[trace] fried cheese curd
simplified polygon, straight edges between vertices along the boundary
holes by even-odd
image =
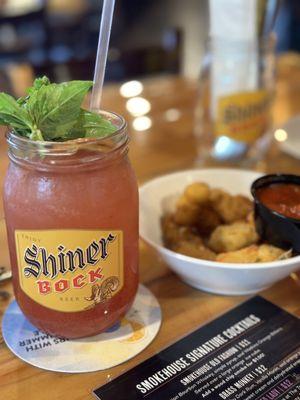
[[[289,257],[290,253],[276,247],[266,244],[261,244],[255,228],[253,202],[243,195],[232,195],[221,189],[215,188],[210,188],[208,184],[200,182],[196,182],[187,186],[179,197],[174,211],[164,215],[161,220],[163,241],[166,247],[176,252],[189,256],[201,259],[223,262],[236,263],[251,263],[272,261]]]
[[[259,238],[256,232],[255,226],[247,222],[242,221],[227,225],[221,225],[216,228],[212,233],[210,237],[208,242],[208,246],[216,252],[219,253],[234,251],[239,250],[243,248],[251,245],[258,242]]]
[[[240,250],[230,252],[218,254],[215,260],[221,262],[234,263],[250,263],[269,262],[277,260],[282,260],[290,257],[290,253],[282,249],[266,244],[260,245],[252,245],[248,247],[244,248]]]

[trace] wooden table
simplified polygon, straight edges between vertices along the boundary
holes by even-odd
[[[152,251],[141,243],[140,250],[140,262],[141,280],[157,297],[162,308],[163,320],[161,329],[157,337],[151,345],[139,355],[126,363],[106,371],[79,375],[70,375],[43,371],[22,362],[13,355],[4,344],[0,344],[0,400],[51,400],[75,400],[92,399],[91,390],[131,368],[189,332],[243,301],[246,297],[229,297],[217,296],[198,291],[182,283]],[[193,134],[193,109],[197,95],[197,82],[174,77],[163,77],[144,81],[144,89],[143,96],[151,102],[151,110],[149,114],[152,120],[152,127],[146,131],[131,131],[132,140],[130,156],[140,183],[155,176],[172,171],[195,166],[195,140]],[[274,125],[279,125],[292,115],[300,111],[300,67],[298,59],[289,56],[281,59],[279,67],[277,86],[277,95],[274,107]],[[261,294],[266,298],[295,314],[300,315],[300,276],[294,275],[280,282]],[[278,171],[300,173],[300,162],[282,154],[275,145],[267,156],[266,170],[270,172]],[[106,87],[104,95],[104,108],[113,110],[125,115],[131,124],[133,118],[125,111],[126,100],[119,95],[119,85]],[[5,155],[5,142],[1,138],[0,149],[1,154],[0,173],[0,183],[2,184],[7,162]],[[165,112],[170,109],[178,110],[179,119],[173,122],[167,121]],[[0,301],[0,316],[4,311],[9,301]],[[9,282],[0,287],[12,293],[11,283]]]

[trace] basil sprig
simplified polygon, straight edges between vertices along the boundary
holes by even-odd
[[[51,83],[47,77],[43,77],[35,80],[33,86],[28,89],[28,95],[17,100],[5,93],[0,93],[0,125],[9,126],[18,134],[32,140],[41,141],[63,141],[87,137],[105,137],[113,133],[116,129],[112,123],[101,116],[80,108],[85,96],[93,84],[91,81],[72,81],[59,84]]]

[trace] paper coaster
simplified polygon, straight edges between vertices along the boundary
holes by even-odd
[[[152,293],[144,286],[140,285],[136,298],[131,308],[126,315],[118,324],[101,334],[88,338],[72,340],[59,339],[46,334],[40,331],[27,320],[21,311],[16,301],[11,302],[3,317],[2,328],[3,337],[10,350],[18,357],[24,361],[37,367],[47,370],[59,372],[76,373],[89,372],[103,370],[120,364],[134,357],[148,346],[156,336],[161,324],[161,310],[158,302]]]

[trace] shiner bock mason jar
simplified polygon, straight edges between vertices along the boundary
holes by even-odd
[[[64,142],[36,142],[11,133],[7,135],[10,163],[5,182],[4,203],[15,294],[18,304],[31,323],[42,330],[53,335],[69,338],[78,338],[97,334],[116,323],[126,312],[133,302],[138,287],[138,192],[136,179],[128,159],[128,139],[126,123],[121,117],[115,114],[103,112],[103,116],[111,121],[117,128],[116,132],[105,138],[80,139]]]

